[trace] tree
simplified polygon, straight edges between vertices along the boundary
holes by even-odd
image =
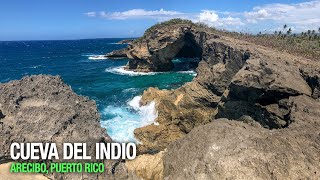
[[[279,32],[275,31],[274,34],[277,35],[278,33]]]
[[[312,34],[315,34],[316,33],[315,30],[312,30]]]
[[[283,27],[283,29],[286,29],[287,27],[286,23]]]
[[[288,35],[290,35],[292,31],[292,29],[290,27],[287,32]]]
[[[311,34],[311,30],[308,30],[307,33],[309,36]]]
[[[279,30],[278,35],[281,35],[283,33],[280,31]]]

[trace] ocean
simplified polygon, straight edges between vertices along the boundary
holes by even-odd
[[[194,71],[188,67],[187,61],[194,61],[183,59],[174,59],[175,68],[172,72],[154,73],[141,73],[126,71],[122,68],[128,63],[128,59],[95,59],[94,56],[98,55],[102,55],[112,51],[126,47],[127,45],[116,43],[123,39],[88,39],[86,40],[37,41],[20,41],[0,42],[0,83],[6,82],[19,79],[27,75],[45,74],[56,75],[60,75],[65,82],[78,94],[86,96],[96,101],[101,117],[101,125],[107,129],[107,133],[116,141],[121,142],[136,142],[133,132],[135,128],[141,127],[153,123],[157,115],[154,102],[144,106],[139,106],[139,101],[144,90],[150,87],[157,87],[161,89],[170,89],[177,88],[193,79],[195,75]]]

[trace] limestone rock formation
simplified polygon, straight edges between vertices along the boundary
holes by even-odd
[[[64,84],[59,77],[45,76],[33,76],[25,77],[21,80],[17,81],[13,81],[4,84],[0,84],[0,108],[2,113],[1,124],[2,131],[0,133],[1,152],[0,157],[8,157],[10,145],[13,142],[53,142],[57,143],[68,142],[86,142],[91,146],[95,143],[100,141],[107,136],[105,129],[101,128],[100,124],[99,115],[97,111],[95,102],[85,97],[78,96],[72,91],[70,87]]]
[[[127,50],[125,47],[124,49],[116,50],[106,54],[105,57],[110,58],[126,58],[127,56]]]
[[[161,125],[150,125],[135,130],[135,137],[144,144],[140,147],[146,152],[161,151],[173,142],[189,133],[195,127],[212,122],[220,118],[249,122],[257,127],[261,126],[267,129],[276,129],[287,128],[296,120],[292,114],[294,107],[290,99],[300,96],[304,96],[319,99],[320,95],[320,63],[307,59],[295,56],[243,41],[220,35],[211,30],[192,23],[168,23],[157,25],[147,30],[143,37],[128,46],[127,55],[130,59],[126,68],[135,71],[170,71],[173,67],[172,59],[176,57],[200,58],[196,71],[197,75],[192,81],[175,90],[160,90],[156,88],[150,88],[143,93],[141,104],[145,104],[155,101],[158,114],[157,122]]]
[[[187,136],[170,145],[164,157],[164,175],[165,179],[289,179],[318,179],[320,171],[320,108],[320,102],[305,95],[290,97],[289,101],[294,105],[290,116],[296,121],[287,128],[272,130],[260,127],[255,127],[242,122],[232,121],[225,119],[218,119],[208,124],[194,128]]]
[[[164,153],[163,151],[153,155],[147,154],[146,154],[139,156],[134,160],[128,161],[125,164],[128,170],[128,174],[133,174],[134,176],[132,177],[136,177],[145,180],[159,180],[163,179],[163,170],[164,170],[162,157],[163,158]]]
[[[119,41],[118,44],[130,44],[134,42],[134,39],[126,39]]]
[[[95,143],[102,142],[110,142],[111,138],[106,134],[106,130],[100,126],[100,117],[95,102],[85,97],[76,95],[69,86],[63,83],[60,77],[54,76],[37,75],[24,77],[23,79],[0,84],[0,163],[4,163],[10,160],[10,146],[12,142],[25,143],[35,142],[39,143],[56,143],[60,154],[62,150],[61,145],[65,142],[78,142],[87,143],[87,150],[94,158],[95,152]],[[117,162],[108,160],[103,162],[107,168],[106,172],[101,174],[71,173],[62,174],[56,173],[45,175],[50,178],[55,179],[97,179],[108,179],[112,178],[119,179],[127,179],[129,176],[123,162]]]

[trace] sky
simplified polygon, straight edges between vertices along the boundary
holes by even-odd
[[[253,33],[262,32],[271,33],[277,30],[283,30],[283,25],[286,24],[292,28],[293,32],[299,32],[311,29],[317,30],[320,26],[320,0],[307,1],[303,0],[260,0],[258,1],[248,0],[153,0],[0,0],[0,41],[13,40],[53,40],[74,39],[140,37],[145,30],[153,24],[174,18],[180,18],[189,19],[195,22],[201,22],[220,29]]]

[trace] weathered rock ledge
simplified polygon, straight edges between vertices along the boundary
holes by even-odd
[[[135,129],[135,137],[142,142],[140,149],[147,153],[166,150],[164,154],[164,179],[171,179],[263,179],[317,179],[319,173],[320,145],[320,90],[320,64],[311,60],[281,52],[246,42],[219,35],[214,32],[191,23],[175,24],[165,23],[168,25],[152,28],[140,39],[128,46],[127,55],[130,59],[127,65],[127,69],[144,72],[155,71],[170,71],[174,65],[171,60],[176,57],[198,57],[200,61],[196,70],[198,75],[192,81],[175,90],[160,90],[156,88],[150,88],[143,93],[141,105],[155,101],[158,114],[156,121],[160,124]]]
[[[75,94],[69,86],[63,83],[60,77],[56,76],[36,75],[38,76],[27,76],[19,80],[11,81],[7,83],[0,84],[0,164],[10,161],[10,146],[12,142],[25,143],[35,142],[40,143],[56,143],[61,155],[62,149],[62,143],[68,142],[72,143],[77,142],[87,143],[87,151],[93,158],[95,155],[95,143],[102,142],[110,142],[111,140],[107,134],[105,129],[100,126],[100,116],[94,101],[82,96]],[[99,174],[89,173],[66,173],[64,174],[56,173],[45,175],[52,179],[127,179],[136,175],[128,173],[124,163],[107,160],[103,162],[108,169],[103,173]],[[2,167],[9,167],[3,164],[0,168],[3,171]],[[29,178],[39,177],[37,176],[31,176]],[[12,174],[11,179],[16,177]],[[29,177],[25,174],[25,178]]]
[[[152,101],[156,101],[158,116],[157,121],[159,126],[151,125],[135,130],[135,135],[148,150],[163,150],[171,143],[187,134],[196,126],[208,123],[218,118],[225,118],[243,121],[249,119],[257,122],[264,128],[270,129],[287,128],[294,120],[290,118],[292,106],[288,101],[290,97],[305,95],[315,99],[319,98],[320,81],[319,77],[320,67],[319,63],[306,59],[259,46],[246,42],[218,35],[214,32],[191,23],[171,24],[164,26],[156,26],[141,38],[130,45],[127,50],[127,55],[130,59],[127,65],[127,69],[138,71],[167,71],[172,69],[174,65],[172,59],[176,57],[192,57],[201,58],[196,70],[198,75],[193,81],[175,90],[159,90],[155,88],[151,88],[144,92],[141,104],[146,104]]]
[[[106,54],[105,57],[110,58],[126,58],[127,56],[127,48],[123,48],[125,49],[116,50]]]

